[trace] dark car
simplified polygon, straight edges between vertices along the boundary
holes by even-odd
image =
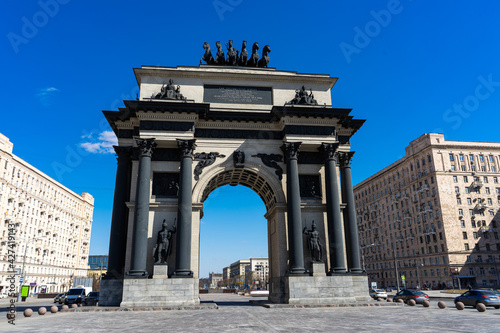
[[[84,298],[83,303],[85,305],[97,305],[97,304],[99,300],[99,291],[94,291],[92,292],[91,292]]]
[[[471,306],[475,307],[478,303],[482,303],[486,306],[493,306],[497,309],[500,309],[500,293],[494,290],[470,290],[455,298],[454,303],[461,302],[465,305]]]
[[[424,301],[429,300],[429,296],[426,294],[420,291],[412,290],[404,289],[406,290],[402,290],[396,294],[393,298],[394,303],[400,299],[402,299],[407,304],[409,300],[413,299],[418,304],[422,304]]]
[[[54,303],[58,303],[59,302],[61,297],[65,295],[65,293],[62,293],[58,294],[58,295],[54,297]]]
[[[65,298],[66,300],[67,293],[63,293],[62,296],[59,297],[58,302],[60,304],[66,303],[65,302]]]

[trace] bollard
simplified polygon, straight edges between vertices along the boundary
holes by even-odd
[[[446,303],[443,301],[439,301],[437,304],[440,309],[445,309],[446,307]]]
[[[409,304],[407,305],[414,306],[416,305],[416,301],[412,299],[410,299],[407,303]]]
[[[429,307],[430,306],[430,302],[427,300],[426,300],[421,304],[425,307]]]
[[[26,309],[24,311],[24,316],[27,317],[31,317],[33,314],[33,310],[30,308]]]
[[[38,314],[40,315],[44,315],[47,311],[48,310],[44,307],[40,307],[38,310]]]
[[[457,310],[463,310],[465,306],[464,305],[462,302],[456,302],[456,303],[455,305]]]
[[[51,313],[57,313],[58,311],[58,307],[54,305],[54,306],[51,307],[50,310]]]
[[[484,312],[486,311],[486,307],[485,304],[481,303],[477,303],[476,306],[475,306],[479,313],[480,312]]]

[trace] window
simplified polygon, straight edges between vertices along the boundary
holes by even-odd
[[[463,234],[463,239],[467,239],[467,232],[464,231],[462,234]]]
[[[488,187],[485,188],[486,194],[490,194],[490,188]]]
[[[474,155],[472,154],[469,155],[469,159],[472,163],[474,160]]]
[[[465,192],[466,194],[470,193],[470,188],[469,187],[465,187]]]
[[[464,220],[460,220],[461,226],[463,228],[465,228],[465,221]]]
[[[464,244],[464,248],[467,252],[469,249],[469,244],[467,243]]]
[[[489,155],[489,160],[490,162],[494,162],[493,155]]]
[[[478,239],[478,233],[477,232],[473,232],[473,237],[474,239]]]
[[[463,209],[459,209],[458,212],[460,216],[463,216]]]
[[[497,184],[498,182],[498,177],[494,176],[493,179],[494,183]]]
[[[480,162],[484,162],[484,156],[483,155],[479,155],[479,158]]]
[[[488,183],[488,178],[489,177],[485,176],[483,178],[484,183]]]
[[[455,191],[456,193],[460,193],[459,187],[457,186],[455,186]]]
[[[465,165],[461,165],[461,169],[462,171],[466,171],[466,169]]]
[[[464,155],[463,154],[459,154],[459,159],[460,161],[464,161]]]
[[[451,170],[454,171],[456,170],[455,166],[453,163],[451,166]]]
[[[453,154],[449,154],[450,161],[454,161],[454,157]]]
[[[471,198],[467,198],[467,203],[468,205],[472,205],[472,199]]]
[[[496,170],[495,166],[491,166],[491,170],[492,172],[496,172]],[[496,177],[495,176],[495,178],[496,178]]]
[[[458,180],[457,176],[453,176],[453,182],[456,183],[458,182]]]
[[[476,227],[476,223],[475,220],[471,220],[471,225],[474,229]]]
[[[468,176],[463,176],[463,180],[465,184],[466,183],[468,182]]]

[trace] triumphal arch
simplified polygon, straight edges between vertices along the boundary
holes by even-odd
[[[368,300],[368,282],[361,266],[350,166],[352,155],[350,138],[365,122],[350,115],[351,110],[331,107],[331,90],[337,79],[324,74],[304,74],[267,67],[270,58],[266,52],[263,64],[255,59],[255,66],[241,61],[221,63],[219,55],[196,67],[162,67],[146,66],[134,69],[140,92],[138,99],[124,101],[125,107],[115,111],[104,111],[105,116],[118,138],[118,144],[115,148],[118,159],[111,229],[108,274],[102,282],[100,305],[145,306],[194,305],[199,303],[198,295],[200,220],[203,215],[204,201],[213,190],[224,185],[244,185],[255,191],[265,203],[268,235],[268,251],[270,263],[269,301],[296,304],[356,303]]]

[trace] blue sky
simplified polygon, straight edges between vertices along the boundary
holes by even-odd
[[[497,111],[500,104],[500,30],[498,1],[367,0],[363,1],[273,1],[221,0],[169,2],[147,1],[42,0],[42,1],[5,1],[0,22],[0,52],[3,68],[1,132],[14,143],[14,153],[76,192],[89,191],[96,199],[90,254],[107,254],[116,162],[110,148],[114,140],[102,115],[101,110],[117,110],[123,99],[134,99],[138,91],[132,69],[144,65],[177,66],[197,66],[203,53],[203,42],[234,40],[238,47],[242,40],[271,45],[270,67],[306,73],[326,73],[339,79],[331,94],[334,107],[353,108],[352,115],[368,120],[352,139],[352,149],[357,151],[353,161],[353,181],[357,183],[404,155],[404,149],[410,141],[427,132],[442,132],[447,140],[499,141]],[[233,261],[267,253],[263,203],[249,192],[223,188],[211,195],[206,203],[201,239],[202,247],[202,275]],[[241,237],[242,242],[220,250],[211,243],[212,221],[225,230],[234,230],[227,236],[217,238],[220,244],[227,237]],[[251,196],[246,206],[234,212],[225,211],[227,197]],[[244,241],[251,242],[259,233],[263,235],[255,247],[244,251]],[[261,228],[257,235],[250,234],[254,224]],[[209,214],[213,208],[218,217],[214,219]],[[221,266],[212,267],[220,259]]]

